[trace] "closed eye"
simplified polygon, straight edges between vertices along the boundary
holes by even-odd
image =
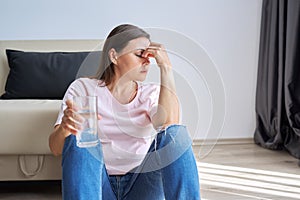
[[[142,55],[143,54],[136,54],[137,57],[143,58]]]
[[[142,56],[144,51],[145,50],[141,49],[135,54],[137,57],[143,58],[143,56]]]

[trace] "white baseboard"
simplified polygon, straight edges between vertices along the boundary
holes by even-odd
[[[226,145],[243,144],[254,144],[253,138],[232,138],[228,139],[205,139],[207,140],[197,139],[193,140],[193,145],[195,146],[212,145]]]

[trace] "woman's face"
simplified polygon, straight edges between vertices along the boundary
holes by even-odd
[[[115,71],[120,77],[121,78],[126,78],[130,80],[143,81],[147,78],[146,77],[149,67],[150,62],[149,59],[141,56],[144,51],[149,47],[150,43],[149,39],[148,39],[144,37],[142,37],[131,40],[127,45],[121,52],[117,53],[117,57],[115,67]],[[122,77],[125,76],[127,77]]]

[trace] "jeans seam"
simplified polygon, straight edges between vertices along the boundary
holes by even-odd
[[[118,176],[116,176],[117,184],[117,199],[120,200],[121,199],[120,196],[120,187],[121,183],[120,179],[122,179]]]

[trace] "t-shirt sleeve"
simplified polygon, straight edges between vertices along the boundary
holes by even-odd
[[[78,83],[78,80],[76,80],[72,83],[71,83],[64,95],[61,106],[60,111],[59,111],[57,119],[54,125],[55,126],[59,124],[61,124],[62,119],[64,114],[64,110],[67,108],[66,101],[69,99],[71,99],[71,101],[74,96],[79,96],[78,91],[78,87],[80,87]]]
[[[60,106],[60,111],[59,111],[57,119],[54,125],[55,126],[59,124],[61,124],[62,119],[64,110],[65,110],[67,106],[66,107],[66,102],[68,99],[72,99],[72,87],[70,86],[67,90],[62,101],[61,108]]]
[[[160,89],[160,86],[158,85],[153,85],[155,84],[151,85],[149,93],[149,108],[148,113],[151,120],[152,121],[154,114],[157,112],[158,104]]]

